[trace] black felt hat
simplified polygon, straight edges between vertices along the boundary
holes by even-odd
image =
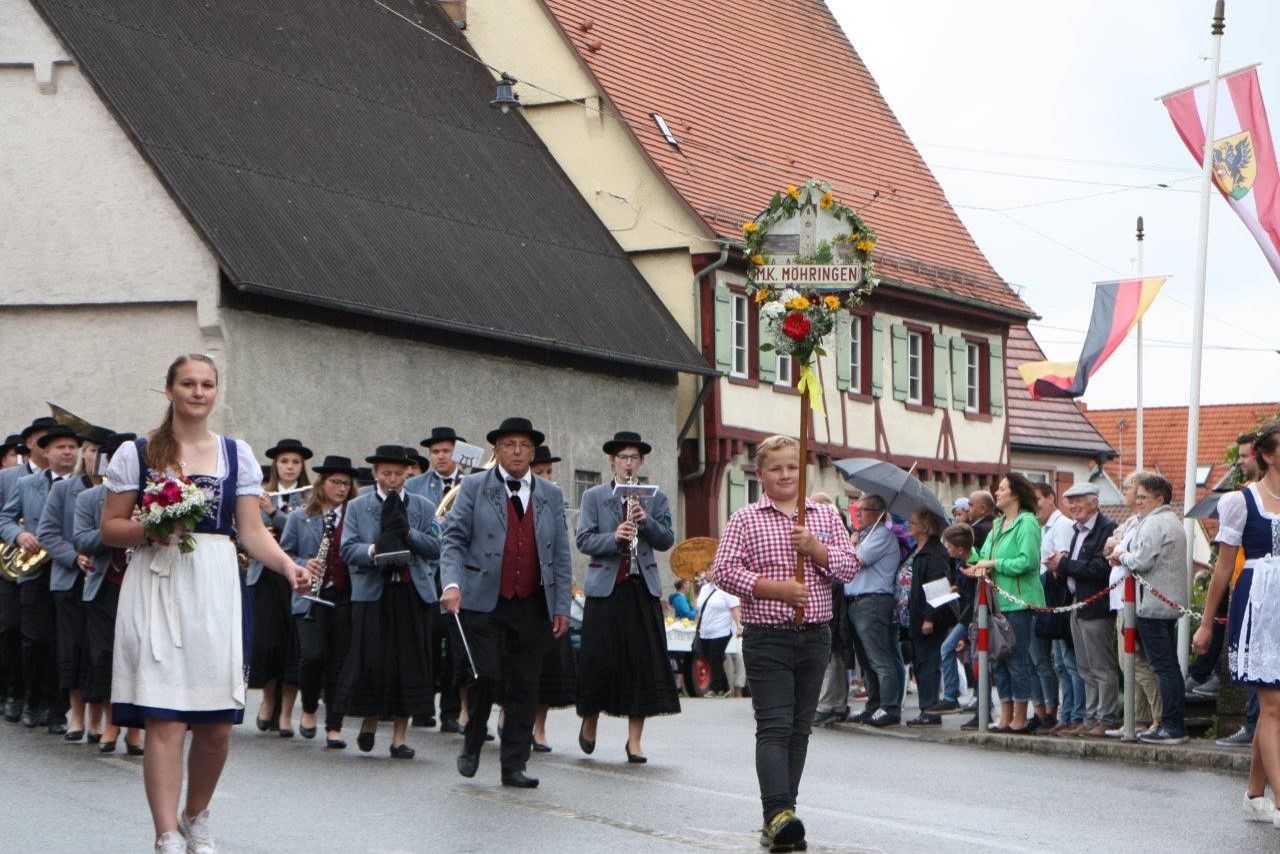
[[[642,455],[648,455],[653,448],[642,440],[640,434],[632,431],[620,431],[615,433],[614,438],[603,445],[603,451],[609,455],[613,455],[622,449],[629,446],[637,447]]]
[[[552,456],[549,446],[544,445],[540,445],[536,447],[532,464],[549,463],[556,463],[561,462],[561,457]]]
[[[461,442],[467,441],[456,434],[454,428],[445,426],[438,426],[432,428],[430,436],[422,440],[419,444],[424,447],[430,448],[435,443],[444,441]]]
[[[21,434],[10,434],[0,445],[0,456],[12,449],[24,456],[29,452],[25,445]]]
[[[119,447],[127,442],[135,441],[137,437],[136,434],[129,432],[114,433],[104,442],[100,450],[104,454],[109,457],[113,455],[119,448]]]
[[[349,457],[336,455],[326,455],[321,464],[313,467],[312,471],[320,475],[327,475],[341,473],[349,475],[354,479],[358,477],[358,471]]]
[[[313,451],[302,444],[301,440],[290,438],[286,438],[280,440],[276,445],[265,451],[265,456],[274,460],[280,453],[296,453],[302,456],[304,461],[313,458]]]
[[[56,420],[51,417],[46,416],[37,418],[21,432],[21,439],[25,442],[32,433],[42,430],[47,430],[57,426]]]
[[[373,454],[365,458],[365,461],[371,464],[384,463],[397,463],[407,465],[412,462],[412,458],[405,447],[394,445],[379,445]]]
[[[504,435],[513,434],[523,435],[530,438],[535,447],[542,444],[545,440],[545,435],[533,428],[530,419],[519,417],[510,417],[503,420],[497,429],[490,431],[486,437],[488,442],[492,445],[496,445],[498,438]]]
[[[361,485],[369,485],[374,483],[375,479],[371,468],[367,467],[357,467],[356,482]]]
[[[89,431],[76,435],[81,442],[89,442],[101,447],[107,444],[117,434],[113,431],[107,428],[95,425],[91,425]]]
[[[47,447],[53,440],[64,438],[70,438],[75,439],[78,445],[82,443],[82,440],[75,430],[68,426],[55,424],[53,427],[49,428],[41,438],[37,442],[38,446],[43,449]]]

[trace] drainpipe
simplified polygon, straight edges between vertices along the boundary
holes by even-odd
[[[700,390],[679,439],[681,444],[696,417],[698,423],[697,468],[692,472],[679,478],[681,484],[695,481],[704,475],[706,468],[706,448],[705,427],[702,419],[697,417],[704,402],[712,388],[711,384],[718,381],[718,377],[703,377],[703,386]],[[701,316],[701,284],[710,274],[726,265],[729,257],[729,247],[727,243],[722,243],[719,257],[696,274],[693,280],[693,292],[695,313],[694,336],[695,347],[702,353]]]

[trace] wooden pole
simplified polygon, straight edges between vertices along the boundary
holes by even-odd
[[[807,495],[807,470],[808,438],[811,406],[807,394],[801,396],[801,407],[799,449],[799,459],[800,465],[796,524],[800,527],[805,526],[805,503]],[[805,580],[804,566],[805,558],[804,554],[796,554],[795,580],[803,584]],[[804,623],[804,606],[796,606],[795,611],[795,622],[798,626]]]

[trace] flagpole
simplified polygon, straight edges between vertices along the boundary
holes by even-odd
[[[1207,264],[1207,251],[1212,183],[1213,148],[1218,94],[1222,36],[1225,28],[1225,0],[1216,0],[1211,31],[1213,42],[1210,77],[1208,82],[1207,109],[1200,189],[1201,195],[1195,293],[1192,323],[1193,329],[1190,374],[1186,464],[1184,486],[1184,523],[1187,540],[1187,572],[1190,579],[1194,571],[1195,520],[1186,515],[1196,502],[1201,380]],[[1178,622],[1178,654],[1182,672],[1186,675],[1190,649],[1190,620],[1184,616]]]
[[[1136,424],[1135,466],[1134,471],[1142,471],[1144,464],[1144,421],[1143,398],[1143,330],[1141,317],[1139,318],[1136,328],[1137,358]],[[1136,236],[1137,242],[1137,276],[1140,281],[1143,277],[1144,224],[1142,216],[1138,216]]]

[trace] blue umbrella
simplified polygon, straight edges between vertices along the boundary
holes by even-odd
[[[885,502],[889,514],[905,518],[915,509],[922,508],[936,515],[945,522],[948,516],[937,496],[909,472],[885,461],[873,458],[853,458],[836,461],[835,466],[845,480],[865,494],[877,496]]]

